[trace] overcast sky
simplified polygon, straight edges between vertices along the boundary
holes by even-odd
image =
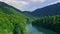
[[[53,4],[60,2],[60,0],[0,0],[1,1],[13,6],[20,10],[25,11],[32,11],[38,8],[40,8]]]

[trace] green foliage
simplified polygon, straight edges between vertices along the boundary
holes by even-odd
[[[26,24],[26,16],[18,12],[12,8],[8,7],[1,7],[0,10],[0,34],[26,34],[26,28],[25,30]]]
[[[60,15],[55,15],[57,16],[49,16],[41,17],[38,19],[34,21],[33,21],[32,25],[33,24],[44,27],[45,28],[55,31],[60,33]]]

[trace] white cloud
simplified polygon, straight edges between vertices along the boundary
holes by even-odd
[[[35,3],[38,3],[39,4],[39,3],[42,3],[42,4],[45,3],[46,0],[25,0],[25,1],[24,0],[0,0],[0,1],[2,1],[13,6],[17,8],[24,11],[24,10],[30,10],[30,9],[27,9],[29,6],[31,7],[31,10],[34,10],[37,9],[37,7],[31,7],[32,5],[31,4],[33,4],[34,6],[37,5]],[[52,2],[48,4],[46,3],[48,5],[51,5],[57,3],[57,2],[60,2],[60,0],[57,0],[55,2]],[[35,4],[35,5],[34,4]],[[42,6],[43,6],[43,5]]]
[[[24,8],[24,6],[28,5],[29,3],[25,1],[21,1],[15,0],[0,0],[1,1],[5,2],[6,3],[15,7],[21,10],[25,9]]]
[[[1,1],[8,3],[18,3],[26,5],[29,4],[25,1],[21,1],[15,0],[0,0]]]
[[[42,3],[46,1],[44,0],[30,0],[33,2],[38,2]]]
[[[50,5],[58,3],[60,3],[60,0],[58,0],[49,4]]]
[[[60,2],[60,0],[57,1]]]

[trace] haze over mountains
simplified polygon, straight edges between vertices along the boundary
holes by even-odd
[[[33,16],[37,17],[42,16],[46,16],[51,15],[49,16],[54,15],[59,15],[60,13],[60,3],[58,3],[48,6],[41,8],[39,8],[31,12],[27,11],[25,11],[23,12],[24,14]],[[17,11],[22,13],[22,11],[19,10],[14,7],[7,4],[3,2],[0,2],[0,5],[7,6],[12,8],[16,10],[17,10]]]
[[[54,15],[59,15],[60,13],[60,3],[57,3],[52,5],[42,8],[37,9],[31,13],[33,14],[31,15],[38,16],[46,16],[51,15],[49,16]]]
[[[58,3],[48,6],[41,8],[39,8],[29,13],[30,12],[24,12],[27,13],[36,17],[42,16],[46,16],[51,15],[49,16],[56,15],[60,15],[60,3]]]
[[[52,15],[60,15],[60,3],[53,4],[54,5],[46,6],[47,7],[39,8],[31,12],[28,11],[25,11],[23,12],[21,10],[16,9],[15,7],[11,6],[3,2],[0,2],[0,15],[1,17],[0,17],[0,22],[1,24],[0,24],[1,26],[0,27],[1,29],[0,30],[1,31],[0,34],[4,33],[4,34],[12,34],[13,33],[13,34],[26,34],[25,26],[26,27],[26,21],[28,17],[29,20],[32,20],[33,18],[35,19],[35,17],[41,17],[41,16],[52,16]],[[46,20],[44,19],[44,21]],[[32,16],[33,16],[33,17]],[[47,17],[46,17],[47,18]],[[47,19],[48,20],[48,19]],[[47,22],[48,23],[48,22]],[[54,23],[55,23],[55,22]]]

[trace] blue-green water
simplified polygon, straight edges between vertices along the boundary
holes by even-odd
[[[26,25],[26,30],[27,30],[26,34],[59,34],[55,32],[47,29],[41,28],[43,27],[36,27],[31,25],[33,24],[30,23]]]

